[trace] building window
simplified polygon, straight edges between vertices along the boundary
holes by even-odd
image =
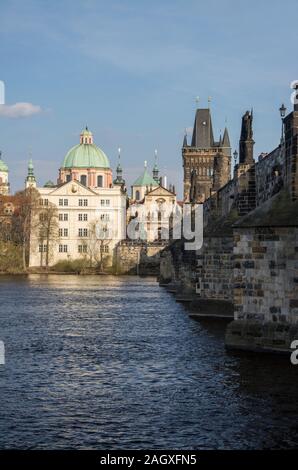
[[[88,205],[88,199],[79,199],[79,205],[80,207],[84,206],[87,207]]]
[[[68,214],[66,213],[64,213],[64,219],[63,217],[64,221],[68,221]]]
[[[71,175],[69,174],[67,175],[66,176],[66,182],[70,182],[71,180]]]
[[[40,244],[39,247],[39,251],[40,253],[45,252],[47,252],[47,245],[44,245]]]
[[[60,213],[59,216],[59,221],[68,221],[68,213]]]
[[[59,228],[59,237],[62,237],[63,233],[63,229],[61,228]]]
[[[80,177],[80,181],[82,185],[86,186],[87,184],[87,176],[85,175],[81,175]]]
[[[106,206],[110,206],[110,200],[106,200],[105,203],[106,201]]]
[[[137,189],[136,194],[136,200],[140,200],[140,193]]]
[[[101,220],[104,221],[109,221],[110,219],[110,214],[101,214],[100,217]]]
[[[43,205],[48,206],[48,199],[40,199],[39,202],[40,205]]]
[[[83,228],[79,228],[78,233],[79,237],[87,237],[88,235],[88,230],[87,228],[81,229]]]
[[[103,187],[103,177],[102,175],[98,175],[97,178],[97,187]]]
[[[104,206],[105,204],[105,200],[102,199],[101,202],[101,206]]]
[[[78,220],[81,221],[88,221],[88,215],[87,213],[81,214],[83,213],[79,213],[78,216]]]
[[[61,253],[65,252],[63,253],[67,253],[68,249],[68,245],[65,245],[59,244],[59,252]]]
[[[68,206],[68,199],[59,199],[59,206]]]
[[[63,215],[61,212],[59,215],[59,221],[63,221]]]
[[[104,252],[107,253],[109,252],[109,247],[110,246],[106,245],[104,247]]]
[[[66,228],[65,227],[63,233],[64,237],[68,237],[68,229]]]
[[[78,245],[78,252],[81,253],[86,253],[87,251],[87,245]]]

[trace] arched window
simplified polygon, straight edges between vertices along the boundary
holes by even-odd
[[[135,194],[136,194],[136,200],[140,200],[140,193],[138,189]]]
[[[81,175],[80,177],[80,181],[82,185],[86,186],[87,184],[87,176],[85,175]]]
[[[98,175],[97,178],[97,187],[103,187],[103,177],[102,175]]]

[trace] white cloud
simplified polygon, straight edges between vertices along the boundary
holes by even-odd
[[[35,114],[42,112],[42,108],[38,105],[34,105],[31,103],[23,102],[19,102],[12,105],[6,105],[4,104],[0,105],[0,116],[5,117],[12,118],[29,117]]]

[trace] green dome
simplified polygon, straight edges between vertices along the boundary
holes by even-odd
[[[159,185],[151,176],[148,172],[146,166],[141,176],[133,183],[133,186],[149,186],[151,185],[155,187],[155,186],[159,186]]]
[[[64,159],[62,166],[62,168],[110,168],[110,164],[108,158],[102,150],[93,143],[93,137],[91,132],[86,128],[81,134],[81,143],[75,146],[69,150]],[[86,142],[86,137],[88,138]]]
[[[44,186],[44,188],[52,188],[56,187],[55,183],[54,183],[50,180],[46,182]]]
[[[0,157],[0,171],[3,172],[8,172],[8,167],[5,163],[1,158],[1,155]]]
[[[67,154],[64,159],[62,167],[65,168],[110,168],[109,160],[105,153],[94,144],[78,144],[69,150]]]

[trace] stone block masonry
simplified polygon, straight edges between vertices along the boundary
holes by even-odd
[[[166,244],[161,242],[151,243],[142,243],[125,240],[120,242],[115,249],[113,266],[115,274],[129,274],[150,275],[159,276],[160,266],[160,254],[165,248]]]
[[[234,287],[233,291],[234,299],[234,315],[235,321],[230,324],[227,330],[226,341],[227,347],[253,350],[284,351],[289,351],[291,341],[298,338],[298,227],[272,227],[240,227],[234,229],[234,264],[233,271]]]

